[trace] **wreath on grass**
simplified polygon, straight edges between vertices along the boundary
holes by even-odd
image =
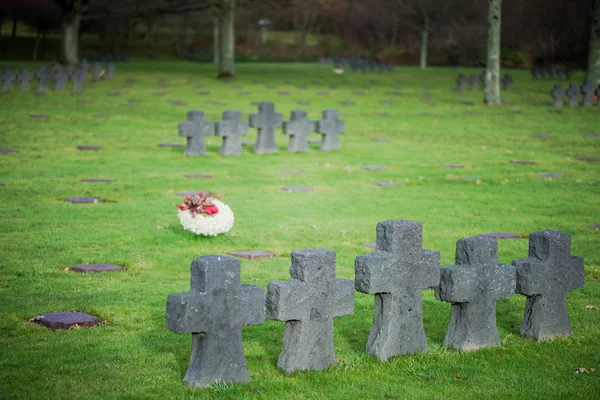
[[[216,199],[209,193],[200,192],[197,195],[185,197],[182,205],[176,205],[179,209],[178,217],[184,229],[192,232],[197,235],[214,236],[228,232],[233,227],[234,221],[234,215],[230,207],[222,202]]]

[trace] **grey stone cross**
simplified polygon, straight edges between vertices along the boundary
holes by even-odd
[[[259,113],[249,115],[249,126],[258,128],[258,134],[255,146],[255,153],[259,154],[270,153],[274,153],[278,152],[275,142],[275,128],[282,126],[282,115],[279,113],[275,113],[275,105],[271,102],[261,102],[259,105]]]
[[[35,76],[38,80],[38,83],[36,91],[39,92],[44,92],[48,90],[48,84],[50,80],[51,76],[51,72],[44,66],[42,66],[37,72],[36,70]]]
[[[502,82],[503,86],[503,89],[507,91],[511,91],[513,82],[513,79],[511,75],[507,73],[503,78],[501,82]]]
[[[550,93],[553,98],[553,105],[556,107],[562,107],[563,105],[563,98],[565,94],[565,91],[561,85],[557,84],[555,84],[553,88],[550,92]]]
[[[458,76],[456,83],[457,83],[458,91],[460,92],[464,92],[466,87],[467,81],[467,79],[465,75],[461,73]]]
[[[243,349],[242,334],[242,325],[262,324],[265,318],[264,303],[264,291],[262,287],[250,285],[240,285],[240,261],[233,257],[212,255],[198,258],[191,263],[191,283],[189,292],[169,295],[167,300],[166,315],[168,329],[176,333],[192,333],[192,351],[188,369],[183,380],[187,386],[200,387],[208,386],[218,381],[246,383],[250,380]]]
[[[339,119],[337,110],[330,109],[322,111],[322,120],[316,122],[316,131],[322,135],[323,135],[320,147],[320,150],[324,151],[335,150],[340,150],[338,135],[345,132],[345,122]]]
[[[33,77],[31,73],[26,69],[22,69],[20,73],[19,72],[18,80],[20,84],[20,89],[23,91],[28,91],[31,89],[30,84],[30,82]]]
[[[510,265],[498,264],[498,246],[495,239],[481,236],[459,239],[456,245],[456,252],[455,265],[442,267],[439,289],[436,293],[439,300],[452,302],[450,321],[443,345],[460,351],[467,351],[487,347],[500,346],[500,339],[496,324],[496,303],[498,299],[511,297],[515,293],[516,279],[516,269]]]
[[[574,108],[578,106],[579,88],[574,84],[570,84],[567,90],[566,89],[566,94],[568,98],[568,102],[569,106]]]
[[[248,122],[240,121],[241,116],[241,112],[230,110],[222,113],[222,121],[215,123],[215,135],[223,138],[222,146],[220,152],[220,154],[225,156],[232,155],[238,156],[242,154],[241,136],[248,135]]]
[[[472,74],[469,80],[469,82],[471,86],[471,90],[474,91],[478,90],[478,86],[479,82],[478,78],[476,74]]]
[[[354,314],[354,286],[351,280],[335,278],[335,252],[325,249],[304,249],[291,252],[292,264],[290,268],[291,279],[287,282],[275,281],[269,283],[266,302],[267,318],[286,322],[284,330],[283,347],[278,360],[278,367],[289,373],[299,370],[321,370],[337,363],[333,339],[333,317]]]
[[[438,251],[422,249],[422,226],[419,222],[402,220],[388,220],[377,224],[377,232],[376,251],[357,257],[355,261],[356,290],[363,293],[375,294],[375,314],[367,345],[367,353],[381,360],[386,360],[395,355],[427,352],[427,339],[425,335],[422,318],[422,290],[437,287],[439,283],[439,274],[440,256]]]
[[[72,92],[75,93],[80,93],[82,89],[83,82],[85,79],[85,72],[81,66],[80,68],[76,68],[72,73],[71,75],[72,85]]]
[[[13,82],[16,80],[16,76],[8,69],[5,69],[3,74],[2,75],[3,84],[2,91],[11,91]]]
[[[115,64],[112,62],[111,62],[107,64],[106,71],[106,77],[108,80],[112,80],[114,79],[115,69]]]
[[[101,78],[101,77],[103,70],[102,66],[100,63],[96,62],[93,67],[92,74],[92,81],[94,82],[98,82]]]
[[[60,67],[55,70],[53,78],[55,82],[55,91],[64,91],[65,87],[65,84],[68,79],[68,75],[62,67]]]
[[[187,121],[181,122],[178,124],[179,135],[187,138],[186,149],[185,147],[184,156],[202,156],[206,155],[206,150],[204,142],[204,137],[212,134],[213,130],[213,123],[204,120],[204,112],[196,110],[187,112]]]
[[[283,133],[290,136],[290,141],[288,147],[288,152],[296,152],[300,151],[304,152],[308,151],[308,146],[307,135],[315,131],[315,122],[307,120],[307,112],[303,110],[292,110],[291,112],[290,121],[283,122]]]
[[[581,92],[583,96],[583,106],[592,106],[593,104],[594,93],[596,88],[592,83],[588,82],[585,83],[585,84],[581,86]]]
[[[566,297],[568,292],[575,289],[584,287],[584,273],[583,258],[570,255],[571,238],[567,234],[554,230],[541,231],[529,234],[529,258],[521,260],[515,260],[512,264],[517,268],[517,281],[516,292],[527,296],[524,319],[521,328],[521,336],[541,340],[564,336],[568,336],[572,333],[566,305]]]

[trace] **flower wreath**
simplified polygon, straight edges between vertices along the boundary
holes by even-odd
[[[184,229],[192,232],[198,235],[215,236],[229,231],[232,227],[234,223],[234,214],[229,206],[216,199],[209,193],[200,192],[197,195],[185,197],[182,205],[176,205],[179,209],[178,217]]]

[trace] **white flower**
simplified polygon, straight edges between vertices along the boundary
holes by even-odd
[[[178,216],[184,230],[188,230],[198,235],[215,236],[219,234],[227,232],[233,227],[234,221],[234,214],[229,206],[213,198],[212,203],[219,209],[218,213],[210,215],[204,214],[196,214],[194,217],[189,210],[180,210]]]

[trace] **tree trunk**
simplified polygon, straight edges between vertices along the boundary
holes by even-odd
[[[72,10],[65,13],[63,17],[62,30],[61,57],[61,62],[68,64],[79,64],[79,33],[81,20],[82,4],[81,0],[75,0]]]
[[[428,33],[427,29],[423,29],[421,32],[421,39],[420,60],[420,69],[424,71],[427,67],[428,44]]]
[[[485,89],[484,102],[488,105],[498,105],[501,103],[500,92],[500,54],[501,10],[502,0],[489,0],[488,21],[487,63],[485,78]]]
[[[596,85],[600,85],[600,0],[594,0],[592,12],[591,31],[589,50],[587,75],[589,81]]]
[[[14,39],[16,38],[17,28],[18,19],[17,12],[15,11],[13,11],[13,21],[11,38]]]
[[[41,35],[41,29],[38,28],[36,37],[34,49],[33,58],[34,61],[37,60],[38,56],[39,47]]]
[[[234,48],[235,39],[234,26],[234,18],[235,0],[221,0],[220,19],[220,44],[219,67],[219,71],[218,78],[222,79],[233,78],[235,75]]]
[[[219,19],[215,17],[213,20],[213,64],[219,65],[219,55],[220,51],[219,42],[219,34],[220,28]]]

